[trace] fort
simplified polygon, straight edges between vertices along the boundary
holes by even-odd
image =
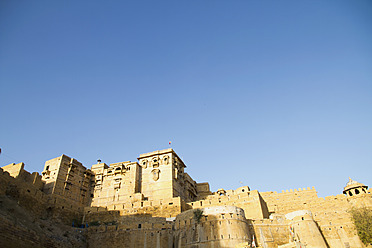
[[[41,174],[27,172],[24,168],[24,163],[6,165],[0,169],[0,247],[119,247],[170,248],[245,247],[284,248],[305,247],[309,248],[344,247],[366,247],[359,238],[350,213],[351,208],[372,207],[372,191],[365,185],[349,179],[341,194],[324,198],[318,197],[314,187],[287,190],[280,192],[260,192],[245,186],[232,190],[220,189],[212,193],[207,182],[197,183],[185,171],[186,166],[172,148],[139,155],[137,162],[125,161],[108,165],[99,160],[89,170],[77,160],[64,155],[47,161]]]

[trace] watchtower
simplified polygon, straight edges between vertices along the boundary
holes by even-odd
[[[363,184],[353,180],[349,177],[349,181],[347,184],[344,188],[343,193],[348,196],[354,196],[360,194],[366,194],[367,192],[368,186],[367,186]]]

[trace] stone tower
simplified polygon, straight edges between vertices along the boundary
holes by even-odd
[[[367,186],[363,184],[353,180],[349,177],[349,181],[345,187],[344,188],[343,193],[348,196],[352,196],[360,194],[366,194],[367,192],[368,186]]]

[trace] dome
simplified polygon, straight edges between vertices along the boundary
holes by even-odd
[[[353,180],[349,177],[349,181],[348,182],[344,188],[343,194],[344,193],[349,190],[355,188],[364,188],[368,189],[368,186],[367,186],[363,184]]]

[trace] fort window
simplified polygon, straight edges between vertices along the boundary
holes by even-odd
[[[46,170],[49,170],[49,164],[46,168]]]
[[[200,206],[202,206],[202,201],[200,201]]]
[[[304,217],[300,218],[303,220],[304,220]]]
[[[138,224],[138,229],[141,229],[141,224]]]
[[[360,193],[358,189],[355,189],[355,194],[359,194]]]
[[[221,239],[223,239],[223,235],[221,235]]]
[[[244,192],[244,189],[242,189],[242,192]]]
[[[170,202],[169,205],[173,205],[173,202]]]
[[[350,190],[349,192],[349,196],[352,196],[352,194]]]

